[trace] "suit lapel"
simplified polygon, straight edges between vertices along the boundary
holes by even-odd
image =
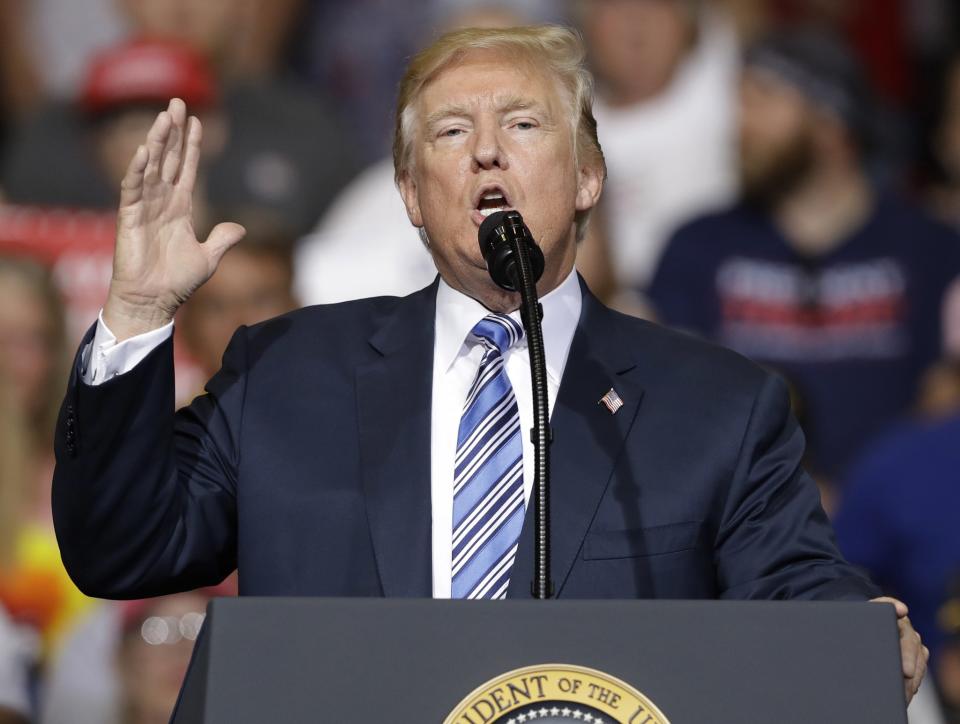
[[[437,282],[400,302],[368,342],[379,355],[373,361],[358,368],[356,378],[362,480],[375,556],[384,595],[390,597],[428,597],[432,594],[431,481],[431,411],[435,310]]]
[[[580,550],[640,405],[643,390],[633,373],[636,363],[629,351],[633,346],[625,340],[616,315],[598,302],[582,282],[583,307],[551,418],[555,441],[551,448],[551,503],[552,575],[558,596]],[[534,565],[532,505],[528,507],[509,590],[510,598],[529,598]],[[613,388],[625,403],[614,415],[599,400]]]

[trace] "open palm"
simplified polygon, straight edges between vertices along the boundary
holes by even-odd
[[[214,273],[224,253],[245,235],[243,227],[233,223],[221,223],[213,229],[205,242],[198,241],[192,222],[192,196],[196,180],[202,130],[198,119],[187,116],[185,104],[179,99],[172,99],[167,109],[159,114],[147,136],[146,143],[138,148],[122,181],[117,226],[117,235],[110,292],[104,311],[105,321],[119,339],[161,326],[170,320],[179,306]]]

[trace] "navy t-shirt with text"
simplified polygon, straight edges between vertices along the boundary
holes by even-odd
[[[815,469],[830,476],[839,474],[863,444],[908,410],[915,397],[919,375],[940,355],[942,334],[942,302],[947,287],[960,273],[960,236],[893,196],[880,195],[867,222],[839,246],[819,257],[805,257],[795,252],[767,214],[744,204],[691,222],[678,231],[666,249],[648,293],[662,323],[712,339],[782,373],[799,393],[803,408],[804,425]]]

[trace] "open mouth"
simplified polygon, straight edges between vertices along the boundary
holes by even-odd
[[[478,212],[485,218],[496,212],[510,209],[509,202],[503,189],[495,187],[482,190],[475,207]]]
[[[485,218],[492,214],[499,211],[505,210],[507,206],[505,197],[501,194],[497,193],[492,193],[484,196],[479,203],[477,208]]]

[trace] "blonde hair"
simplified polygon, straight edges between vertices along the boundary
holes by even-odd
[[[597,124],[593,114],[594,80],[585,63],[585,48],[577,32],[569,28],[551,25],[505,28],[468,28],[449,32],[412,58],[400,84],[397,104],[393,145],[395,180],[398,184],[412,166],[412,151],[416,122],[415,103],[424,87],[442,71],[463,60],[469,52],[487,50],[520,57],[531,61],[557,79],[569,96],[575,156],[577,162],[596,167],[606,176],[606,165],[597,132]],[[577,217],[577,239],[582,238],[590,212],[578,212]]]

